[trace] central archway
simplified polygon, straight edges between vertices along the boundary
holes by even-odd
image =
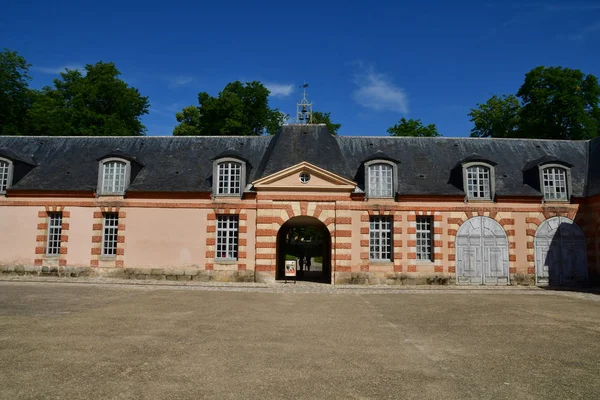
[[[276,280],[285,280],[284,268],[286,260],[298,260],[297,280],[318,282],[331,283],[331,236],[329,230],[319,219],[306,216],[298,216],[290,219],[281,226],[277,234],[276,253]]]

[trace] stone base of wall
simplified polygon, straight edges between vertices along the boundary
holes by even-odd
[[[372,272],[336,272],[335,277],[335,284],[342,284],[373,285],[446,285],[454,283],[454,277],[449,275],[439,274],[425,276],[421,274],[409,273],[394,273]]]
[[[535,286],[535,275],[531,274],[512,274],[510,278],[510,281],[511,285],[528,286]]]
[[[26,266],[18,265],[14,266],[0,266],[0,274],[5,275],[39,277],[49,276],[52,277],[70,277],[74,278],[83,277],[97,277],[99,275],[95,269],[88,267],[62,266]]]
[[[271,272],[255,272],[255,282],[260,283],[274,283],[275,281],[275,274]]]
[[[160,280],[183,281],[194,281],[207,282],[211,281],[222,282],[254,282],[254,271],[251,270],[245,271],[203,270],[179,268],[126,268],[115,271],[119,278],[143,280]]]

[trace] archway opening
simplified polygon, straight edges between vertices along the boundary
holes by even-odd
[[[284,271],[286,260],[293,260],[297,262],[297,280],[327,283],[331,283],[331,236],[326,226],[316,218],[304,216],[299,216],[290,219],[280,227],[277,237],[277,258],[276,279],[281,280],[286,279]]]

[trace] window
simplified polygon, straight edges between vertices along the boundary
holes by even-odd
[[[379,163],[380,164],[373,164],[368,166],[368,174],[367,178],[368,182],[368,197],[393,197],[393,169],[392,165]]]
[[[9,160],[0,159],[0,193],[4,193],[11,183],[12,173],[12,164]]]
[[[62,212],[54,212],[49,214],[48,219],[48,227],[47,246],[46,255],[56,255],[60,254],[61,241],[62,227]]]
[[[432,218],[428,216],[417,216],[416,223],[417,260],[424,260],[433,261],[432,254]]]
[[[370,260],[391,261],[392,259],[392,222],[390,217],[370,217]]]
[[[104,216],[103,234],[102,251],[102,255],[107,256],[116,256],[116,252],[118,240],[118,213],[105,213]]]
[[[491,199],[490,176],[490,168],[482,165],[474,165],[476,166],[471,166],[466,169],[467,193],[469,199],[476,199],[487,200]]]
[[[238,216],[234,215],[219,215],[217,218],[217,231],[216,254],[216,259],[232,260],[236,260],[238,256]]]
[[[567,185],[567,176],[565,168],[555,167],[543,168],[543,188],[545,200],[568,200]]]
[[[228,161],[219,163],[217,168],[218,178],[218,194],[223,195],[238,195],[241,193],[242,171],[242,165],[237,162],[230,162]]]
[[[113,161],[105,161],[102,165],[101,192],[103,194],[124,194],[127,184],[127,162],[119,161],[111,160]]]

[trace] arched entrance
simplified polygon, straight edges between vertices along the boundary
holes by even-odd
[[[456,242],[456,269],[457,283],[474,284],[509,284],[509,270],[508,241],[506,233],[498,222],[488,217],[479,216],[470,218],[461,225],[457,233]]]
[[[579,226],[569,219],[564,217],[553,217],[543,222],[537,230],[534,241],[535,253],[536,285],[571,285],[587,282],[588,270],[585,235]]]
[[[297,275],[297,280],[331,283],[331,236],[326,226],[318,219],[306,216],[299,216],[290,219],[280,227],[277,237],[277,258],[276,279],[280,280],[285,279],[284,272],[285,260],[298,260]]]

